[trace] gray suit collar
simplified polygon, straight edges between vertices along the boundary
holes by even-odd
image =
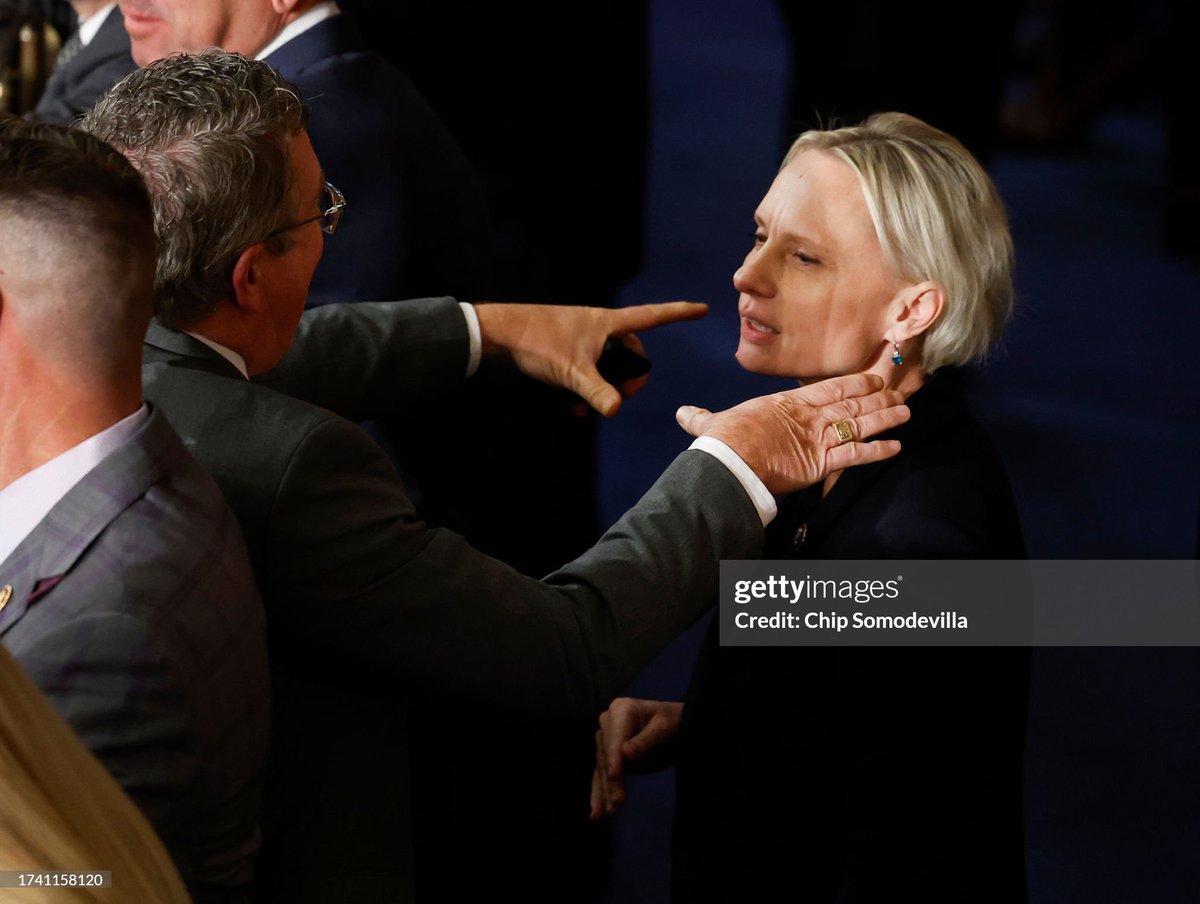
[[[170,464],[186,452],[160,411],[151,407],[150,416],[129,441],[102,461],[70,490],[0,566],[0,587],[12,585],[12,596],[0,616],[0,636],[7,632],[33,604],[70,570],[103,530],[126,508],[144,494]]]
[[[156,320],[152,320],[144,344],[148,348],[191,359],[197,368],[244,380],[243,374],[229,361],[213,349],[188,334],[164,327]],[[148,359],[153,356],[148,354],[143,357]]]

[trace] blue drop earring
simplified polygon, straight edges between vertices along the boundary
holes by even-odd
[[[904,359],[901,353],[899,343],[893,339],[892,344],[894,349],[891,358],[891,360],[894,366],[898,366],[902,364]]]

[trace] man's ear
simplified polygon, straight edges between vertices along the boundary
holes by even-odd
[[[271,0],[273,12],[278,15],[288,15],[292,13],[297,6],[305,6],[304,0]]]
[[[236,307],[255,312],[264,305],[264,289],[263,282],[264,270],[262,265],[266,251],[264,244],[259,242],[246,249],[237,259],[232,273],[233,295],[232,300]]]
[[[923,282],[916,285],[907,287],[899,293],[894,300],[891,312],[892,322],[889,331],[889,340],[903,342],[920,336],[930,329],[941,315],[945,305],[945,295],[941,287],[934,282]]]

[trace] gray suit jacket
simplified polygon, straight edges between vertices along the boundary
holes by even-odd
[[[685,452],[642,501],[581,558],[539,582],[471,549],[459,536],[421,524],[387,455],[356,425],[329,411],[241,378],[228,362],[191,337],[152,325],[145,353],[144,390],[168,415],[200,462],[214,475],[243,527],[268,614],[276,718],[264,826],[268,900],[407,901],[411,881],[404,689],[430,684],[545,715],[595,715],[658,650],[699,615],[715,595],[719,559],[757,556],[764,532],[748,496],[727,469],[703,452]],[[401,404],[415,393],[462,379],[467,354],[465,323],[452,299],[393,305],[339,305],[309,311],[293,354],[272,380],[352,414],[357,396]]]
[[[159,834],[197,901],[233,900],[250,885],[252,854],[259,848],[258,809],[268,736],[268,684],[262,607],[236,523],[211,479],[187,454],[160,410],[155,410],[131,440],[99,463],[61,500],[0,567],[0,583],[13,586],[12,599],[0,614],[0,640],[144,813]]]

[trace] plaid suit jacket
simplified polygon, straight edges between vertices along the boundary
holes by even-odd
[[[0,583],[14,589],[0,616],[0,640],[149,819],[160,835],[197,901],[234,899],[251,881],[251,858],[259,843],[258,809],[268,737],[269,695],[262,607],[238,527],[213,481],[190,457],[160,411],[154,409],[135,437],[86,474],[0,566]]]

